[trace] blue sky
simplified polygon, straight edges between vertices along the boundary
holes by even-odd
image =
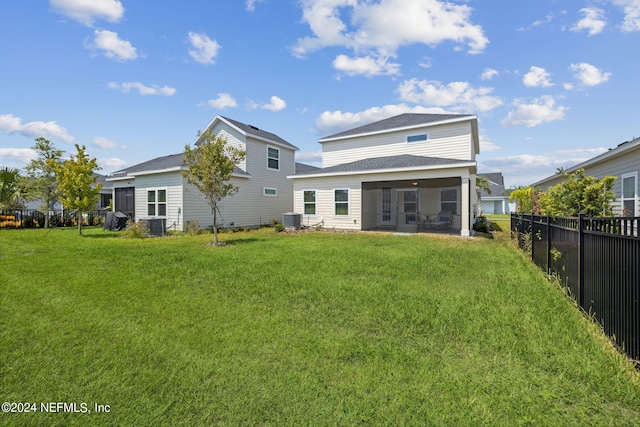
[[[158,156],[179,153],[218,114],[273,132],[300,148],[296,160],[320,166],[320,137],[405,112],[470,113],[478,115],[481,137],[481,153],[477,158],[480,172],[503,172],[506,186],[529,184],[553,173],[559,167],[568,167],[640,135],[638,95],[640,91],[640,0],[522,0],[518,1],[356,0],[136,1],[124,0],[41,0],[1,2],[0,8],[0,165],[22,168],[32,159],[34,139],[43,136],[68,153],[75,152],[74,143],[85,145],[105,174]]]

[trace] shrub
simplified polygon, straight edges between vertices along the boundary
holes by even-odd
[[[474,231],[483,232],[488,232],[492,231],[490,222],[486,217],[482,216],[481,216],[476,219],[476,220],[473,225],[473,229]]]
[[[121,236],[124,238],[138,238],[136,239],[147,238],[149,235],[149,233],[145,223],[140,221],[133,223],[127,222],[127,228],[123,231]]]
[[[198,220],[197,219],[193,219],[185,222],[184,226],[184,230],[187,234],[192,236],[197,235],[201,233],[200,224]]]

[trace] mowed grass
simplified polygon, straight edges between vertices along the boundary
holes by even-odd
[[[549,425],[640,425],[640,381],[630,362],[613,350],[594,325],[584,318],[543,275],[504,240],[366,234],[304,233],[290,235],[263,231],[221,235],[233,244],[225,247],[205,246],[211,235],[129,240],[99,229],[87,229],[81,238],[74,230],[0,230],[0,397],[6,402],[85,402],[92,413],[2,413],[1,425],[462,425]],[[110,413],[94,413],[95,404],[109,405]]]

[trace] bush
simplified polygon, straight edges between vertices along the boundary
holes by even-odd
[[[201,233],[200,222],[196,219],[192,219],[194,220],[189,220],[185,222],[184,226],[184,230],[188,235],[192,236],[197,235]]]
[[[145,223],[140,221],[135,223],[127,222],[127,226],[125,230],[121,232],[123,233],[120,235],[124,238],[131,238],[131,239],[135,238],[140,239],[149,237],[149,233]]]
[[[479,216],[475,221],[473,226],[473,230],[479,232],[488,232],[492,231],[491,224],[491,223],[486,217],[482,216]]]

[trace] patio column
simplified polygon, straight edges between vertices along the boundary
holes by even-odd
[[[470,236],[470,229],[471,217],[470,213],[471,209],[470,202],[470,177],[462,177],[461,182],[461,236]]]

